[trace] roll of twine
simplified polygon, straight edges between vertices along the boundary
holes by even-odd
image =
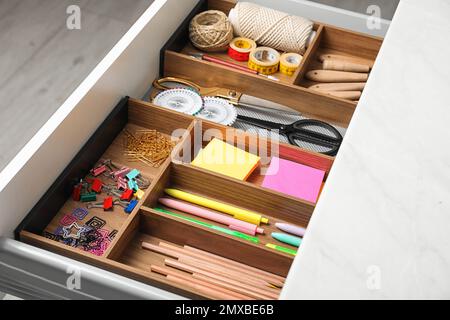
[[[238,36],[250,38],[261,45],[273,48],[282,51],[303,54],[312,31],[313,26],[313,22],[305,18],[297,16],[292,16],[286,13],[246,2],[240,2],[229,12],[229,19],[232,24],[234,31]]]
[[[194,46],[200,50],[210,52],[221,51],[225,51],[233,38],[233,28],[227,16],[223,12],[215,10],[209,10],[196,15],[191,21],[189,31],[190,39]]]

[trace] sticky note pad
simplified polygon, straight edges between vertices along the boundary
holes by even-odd
[[[225,175],[231,177],[241,180],[246,180],[258,165],[260,161],[260,157],[233,146],[216,138],[215,138],[209,142],[207,146],[200,151],[196,158],[192,161],[192,165]]]
[[[267,188],[293,196],[305,200],[315,203],[318,197],[325,174],[324,171],[313,168],[297,163],[283,159],[273,157],[262,184],[262,186]]]

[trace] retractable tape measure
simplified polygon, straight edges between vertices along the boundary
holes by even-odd
[[[239,37],[238,38],[234,38],[229,45],[228,54],[231,58],[237,61],[248,61],[249,59],[250,52],[256,48],[256,43],[252,40],[247,38]]]
[[[280,72],[289,76],[292,76],[298,68],[301,62],[303,57],[299,54],[295,53],[285,53],[281,55],[280,62]]]
[[[257,71],[259,73],[266,75],[274,74],[278,71],[280,60],[280,54],[274,49],[267,47],[259,47],[250,52],[249,56],[248,67],[253,70]]]

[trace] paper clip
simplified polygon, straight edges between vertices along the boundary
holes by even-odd
[[[63,227],[62,232],[63,230],[63,235],[62,233],[63,238],[68,239],[66,238],[79,239],[80,237],[82,232],[85,232],[83,228],[79,226],[76,222],[73,222],[73,223],[67,226]],[[74,228],[78,231],[74,234],[72,233],[72,229],[74,229]]]

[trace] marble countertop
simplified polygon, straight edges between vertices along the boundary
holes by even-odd
[[[450,19],[450,2],[446,0],[402,0],[399,6],[364,92],[308,228],[307,233],[289,274],[281,299],[337,298],[342,299],[381,299],[450,298],[450,64]]]

